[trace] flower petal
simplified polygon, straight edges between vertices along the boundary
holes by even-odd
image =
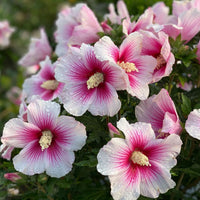
[[[64,149],[71,151],[76,151],[80,149],[84,146],[87,137],[86,134],[85,126],[79,122],[74,119],[73,117],[65,116],[61,116],[57,118],[56,127],[53,131],[55,134],[57,144],[58,144]]]
[[[30,103],[27,108],[27,114],[28,122],[29,122],[37,126],[42,130],[47,129],[51,129],[54,127],[56,119],[58,116],[60,112],[60,105],[54,102],[39,100],[35,100],[35,101]]]
[[[2,143],[4,143],[7,145],[14,146],[12,147],[22,148],[29,143],[38,138],[41,131],[38,127],[32,124],[24,122],[21,119],[15,118],[10,120],[5,124],[5,126],[3,130],[3,135],[1,139]]]
[[[98,172],[99,172],[104,175],[114,175],[119,173],[119,172],[128,168],[130,164],[129,159],[131,155],[131,152],[128,146],[124,140],[120,138],[113,138],[102,148],[101,148],[97,156],[98,162],[97,168]]]

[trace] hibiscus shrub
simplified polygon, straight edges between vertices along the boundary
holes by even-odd
[[[107,200],[161,199],[180,200],[200,199],[200,142],[200,0],[192,0],[187,2],[177,1],[154,2],[151,6],[145,3],[120,0],[108,5],[108,13],[102,13],[95,9],[96,13],[85,3],[78,3],[73,6],[67,5],[61,9],[55,22],[55,30],[51,32],[50,41],[44,27],[40,29],[40,36],[31,39],[28,52],[19,59],[18,63],[25,75],[21,91],[16,89],[8,96],[15,104],[19,104],[19,111],[17,115],[5,123],[2,132],[0,152],[3,162],[1,166],[0,181],[1,189],[0,194],[2,199],[30,199]],[[7,21],[1,21],[0,26],[0,42],[1,50],[8,46],[10,37],[14,30]],[[101,15],[98,20],[95,14]]]

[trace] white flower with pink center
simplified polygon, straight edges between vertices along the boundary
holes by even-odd
[[[55,76],[58,81],[65,83],[65,87],[63,91],[60,96],[65,109],[73,115],[79,116],[83,114],[88,110],[90,112],[94,115],[101,115],[99,116],[107,115],[112,116],[116,114],[119,110],[121,106],[121,103],[118,97],[116,90],[126,89],[127,85],[127,81],[124,74],[123,70],[119,67],[113,67],[107,61],[102,62],[96,58],[94,53],[94,49],[91,45],[82,44],[81,49],[72,49],[72,51],[65,56],[61,57],[56,64]]]
[[[102,174],[108,176],[111,183],[111,194],[115,200],[136,200],[141,195],[152,198],[157,198],[160,193],[166,193],[167,191],[175,186],[175,182],[171,178],[170,169],[177,164],[176,157],[180,152],[182,143],[180,137],[177,135],[173,134],[164,139],[156,139],[154,132],[150,124],[140,122],[133,124],[128,123],[124,117],[117,123],[117,127],[125,134],[125,139],[119,138],[112,138],[99,152],[97,156],[98,161],[97,170]]]
[[[55,33],[55,37],[56,41],[58,44],[56,48],[56,54],[59,56],[65,55],[68,50],[69,46],[81,46],[82,43],[91,44],[99,40],[98,32],[103,32],[103,30],[100,25],[95,15],[91,9],[85,4],[81,3],[80,3],[75,6],[71,8],[68,8],[66,12],[60,12],[58,18],[57,22],[56,20],[57,29]]]
[[[145,56],[141,55],[142,48],[143,44],[142,45],[143,38],[142,34],[138,33],[139,32],[135,32],[129,35],[125,38],[119,48],[117,47],[109,37],[105,36],[98,41],[94,46],[96,57],[103,61],[108,61],[114,66],[112,67],[118,66],[122,68],[126,74],[129,83],[126,89],[132,96],[135,96],[141,100],[143,100],[147,98],[149,94],[149,89],[148,85],[152,80],[152,73],[156,66],[156,59],[151,56]]]
[[[10,27],[9,22],[5,20],[6,21],[0,21],[0,47],[2,47],[3,48],[8,46],[10,42],[10,38],[12,34],[15,30],[14,28]]]
[[[47,36],[43,28],[42,30],[41,28],[40,32],[41,38],[32,38],[31,41],[29,48],[29,51],[19,60],[18,64],[24,67],[27,67],[35,65],[37,65],[47,57],[45,56],[51,56],[52,50],[50,44],[49,44]]]
[[[29,104],[27,108],[27,122],[17,118],[12,119],[7,122],[3,130],[3,135],[1,139],[2,143],[19,148],[23,148],[18,155],[16,155],[13,159],[14,166],[16,170],[21,172],[27,175],[31,175],[38,174],[45,172],[50,176],[59,178],[67,174],[71,169],[75,158],[73,150],[74,152],[82,148],[85,143],[86,139],[86,135],[85,126],[77,121],[73,117],[65,116],[58,116],[60,112],[60,105],[54,102],[47,101],[41,100],[37,100]]]
[[[23,88],[24,93],[27,95],[27,101],[30,102],[30,98],[34,95],[37,95],[41,97],[42,99],[47,100],[52,100],[56,98],[61,92],[63,88],[64,84],[60,82],[58,82],[55,78],[55,65],[51,63],[51,61],[48,56],[47,56],[45,60],[41,62],[40,63],[41,68],[39,72],[35,75],[32,76],[24,81]]]
[[[147,100],[143,101],[142,101],[137,105],[135,109],[135,113],[137,120],[143,122],[150,123],[158,138],[161,137],[161,138],[167,136],[165,135],[174,134],[180,134],[182,130],[180,123],[179,117],[176,111],[176,108],[173,101],[166,90],[162,89],[159,93],[159,94],[151,96]]]
[[[150,32],[144,31],[142,32],[143,36],[142,55],[150,55],[154,57],[157,61],[156,67],[155,68],[153,72],[153,77],[152,82],[156,82],[163,78],[163,77],[167,76],[171,73],[173,64],[175,63],[175,59],[173,54],[171,52],[171,48],[169,42],[168,35],[167,35],[163,32],[159,32],[157,37],[152,33]]]
[[[186,130],[189,134],[191,136],[199,140],[200,140],[200,109],[195,109],[188,115],[188,119],[186,121],[185,128]]]

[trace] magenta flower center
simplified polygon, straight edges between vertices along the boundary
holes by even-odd
[[[46,131],[42,131],[42,135],[39,141],[39,143],[42,149],[42,151],[50,146],[52,141],[53,136],[50,130],[44,130]]]
[[[136,164],[143,166],[151,166],[151,163],[150,165],[148,157],[141,152],[139,151],[134,151],[132,154],[131,159],[135,165]]]
[[[117,63],[121,68],[125,70],[125,71],[130,73],[130,72],[134,71],[138,72],[140,70],[137,69],[135,64],[134,63],[124,62],[125,61],[120,62],[118,61]]]
[[[158,70],[164,66],[166,66],[166,62],[163,56],[161,54],[157,56],[157,62],[156,69]]]
[[[56,80],[46,80],[48,81],[44,81],[40,86],[41,87],[48,90],[56,90],[59,84],[60,83]]]
[[[91,76],[90,77],[87,81],[87,88],[89,89],[93,88],[98,87],[100,83],[103,83],[104,79],[104,77],[102,73],[97,72],[95,73]]]

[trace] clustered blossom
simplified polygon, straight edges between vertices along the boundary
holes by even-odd
[[[193,0],[189,3],[174,1],[171,15],[169,15],[169,9],[163,2],[159,2],[146,10],[137,20],[133,21],[124,2],[120,0],[117,4],[117,14],[113,4],[109,4],[109,13],[104,15],[104,21],[99,23],[93,11],[86,4],[80,3],[73,7],[67,7],[60,12],[56,23],[56,30],[54,34],[56,46],[53,52],[44,29],[40,29],[41,39],[32,38],[28,53],[20,59],[19,64],[25,67],[37,66],[37,73],[26,79],[23,88],[19,116],[7,122],[3,130],[1,150],[2,157],[9,159],[14,148],[23,148],[13,159],[14,167],[18,171],[28,175],[32,175],[45,172],[50,176],[59,178],[70,172],[75,158],[74,151],[80,150],[86,142],[86,131],[85,126],[70,116],[59,116],[62,104],[66,115],[80,116],[86,115],[88,110],[93,116],[103,116],[112,117],[116,115],[119,120],[117,124],[118,129],[108,122],[108,130],[112,139],[100,149],[98,155],[97,171],[108,177],[111,184],[111,194],[115,200],[135,200],[141,195],[154,198],[174,187],[175,183],[171,178],[170,170],[177,164],[176,158],[180,152],[182,143],[180,137],[182,130],[181,124],[174,102],[167,90],[162,88],[157,95],[150,96],[149,86],[155,85],[162,79],[169,76],[174,69],[175,59],[170,42],[170,38],[175,40],[180,36],[181,41],[186,44],[200,31],[200,5],[197,0]],[[119,119],[123,110],[120,92],[140,101],[135,108],[135,115],[138,122],[131,124],[124,118]],[[189,115],[184,128],[192,137],[200,139],[200,110],[195,109]],[[114,40],[113,28],[117,26],[122,26],[122,36],[119,41]],[[200,41],[197,45],[197,60],[200,64]],[[58,56],[56,61],[51,57],[54,52]]]

